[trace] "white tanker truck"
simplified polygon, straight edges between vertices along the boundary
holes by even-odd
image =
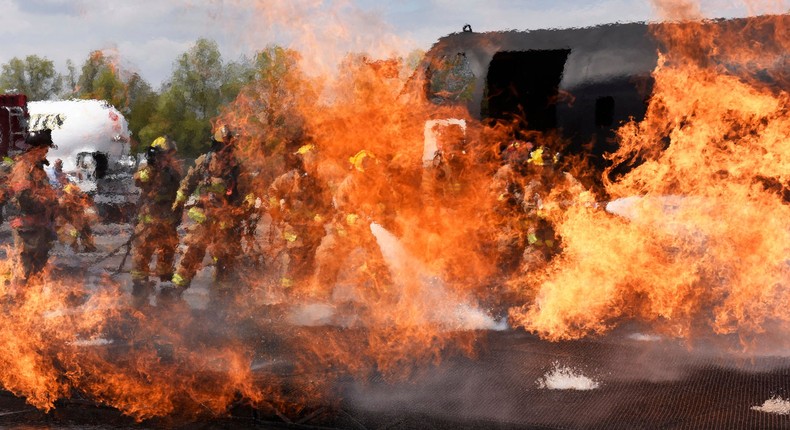
[[[128,219],[133,213],[138,194],[131,177],[137,165],[137,159],[130,152],[130,134],[127,121],[119,111],[104,101],[94,100],[65,100],[28,102],[29,120],[29,131],[51,128],[53,141],[57,148],[49,149],[48,160],[52,166],[57,158],[62,160],[64,173],[84,191],[92,195],[100,215],[104,221],[120,221]]]

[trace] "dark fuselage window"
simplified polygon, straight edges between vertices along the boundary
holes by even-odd
[[[484,117],[511,121],[515,119],[525,124],[525,128],[530,130],[547,131],[557,127],[556,103],[565,63],[571,51],[566,49],[554,50],[504,51],[495,54],[489,66],[487,78],[487,96],[483,106]]]
[[[595,110],[595,124],[599,127],[612,127],[614,120],[614,110],[615,102],[613,96],[606,96],[604,97],[600,97],[596,99]]]

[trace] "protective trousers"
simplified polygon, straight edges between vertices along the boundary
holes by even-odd
[[[193,224],[184,238],[185,249],[172,280],[177,287],[188,288],[203,260],[207,250],[211,255],[216,267],[215,280],[217,284],[217,289],[224,290],[232,288],[227,278],[232,274],[235,260],[241,256],[242,250],[240,237],[241,233],[237,222],[215,220],[208,218],[203,221]]]
[[[15,247],[17,251],[18,259],[22,272],[22,280],[27,281],[32,276],[41,272],[46,265],[54,237],[53,232],[46,228],[15,228],[12,232]]]
[[[134,235],[132,262],[133,266],[132,273],[133,282],[147,282],[150,272],[150,264],[152,257],[156,255],[155,275],[168,280],[173,274],[175,250],[178,244],[177,226],[171,222],[161,222],[153,221],[148,223],[141,222],[136,225]]]

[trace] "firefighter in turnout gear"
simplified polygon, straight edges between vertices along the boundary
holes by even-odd
[[[57,219],[57,228],[59,235],[63,238],[63,242],[70,246],[75,252],[79,252],[81,244],[83,252],[95,252],[96,248],[91,225],[96,223],[98,219],[93,200],[89,195],[81,190],[77,184],[67,183],[62,189],[59,199],[60,208]]]
[[[56,159],[53,166],[52,176],[50,179],[52,186],[61,191],[64,187],[70,183],[67,174],[63,170],[63,163],[62,159]]]
[[[497,258],[497,265],[500,272],[508,274],[517,269],[522,257],[526,245],[525,230],[530,224],[524,206],[524,177],[522,170],[523,160],[518,155],[522,152],[528,152],[528,142],[513,141],[505,150],[502,157],[504,163],[493,176],[490,186],[491,196],[494,200],[493,205],[492,220],[486,224],[491,230],[491,236],[495,238],[495,254]]]
[[[326,220],[329,204],[323,184],[311,173],[310,165],[314,163],[315,149],[313,144],[306,144],[293,151],[287,151],[285,155],[286,172],[275,179],[268,190],[267,207],[274,223],[278,228],[283,250],[281,254],[288,259],[284,262],[280,283],[282,287],[289,288],[297,281],[302,280],[311,274],[314,263],[315,251],[325,233],[324,226]]]
[[[459,127],[453,126],[445,129],[439,136],[439,140],[433,159],[429,168],[423,170],[422,187],[426,204],[435,206],[454,207],[458,204],[457,198],[469,189],[468,176],[469,165],[471,162],[467,144],[463,130]]]
[[[153,274],[163,281],[170,281],[174,271],[174,259],[178,241],[177,228],[182,214],[171,211],[182,177],[181,168],[175,156],[177,148],[174,142],[166,137],[157,137],[148,148],[146,154],[146,164],[140,167],[134,175],[135,184],[141,191],[138,209],[137,223],[133,235],[132,273],[133,286],[132,295],[135,306],[144,305],[153,290],[153,286],[149,279],[151,274],[150,265],[152,257],[156,255],[156,267]]]
[[[379,223],[386,228],[392,225],[387,221],[391,210],[385,204],[391,202],[391,190],[386,177],[386,169],[381,159],[365,148],[349,157],[349,170],[343,179],[334,189],[331,202],[333,215],[326,226],[326,232],[315,252],[315,266],[312,290],[307,293],[319,298],[334,300],[334,286],[343,284],[357,285],[373,294],[377,289],[373,286],[385,283],[382,277],[386,277],[388,273],[380,250],[370,229],[371,222]]]
[[[255,196],[243,194],[238,187],[241,167],[234,150],[235,137],[226,125],[217,128],[213,136],[211,150],[198,158],[181,182],[172,209],[177,214],[181,213],[190,196],[194,194],[194,205],[186,209],[190,225],[183,240],[185,246],[172,280],[173,287],[161,290],[161,297],[165,300],[178,298],[183,290],[187,289],[200,266],[207,250],[212,255],[216,270],[215,276],[216,286],[211,292],[216,296],[227,297],[231,287],[229,277],[233,269],[233,262],[242,254],[241,237],[242,222],[254,206]]]
[[[56,194],[43,167],[48,164],[46,156],[48,150],[52,145],[51,130],[43,130],[36,132],[31,132],[25,140],[30,147],[27,151],[17,157],[8,179],[8,186],[10,194],[11,225],[18,264],[15,278],[17,285],[25,284],[33,277],[38,276],[46,265],[53,241],[56,237],[54,227],[55,215],[58,203]]]
[[[540,146],[530,152],[527,163],[534,172],[523,188],[524,209],[529,220],[526,232],[526,247],[522,260],[522,270],[529,270],[545,265],[559,249],[559,239],[556,235],[552,225],[547,218],[547,210],[544,206],[544,201],[549,195],[556,184],[567,175],[557,170],[557,164],[559,160],[558,152],[552,155],[547,147]]]

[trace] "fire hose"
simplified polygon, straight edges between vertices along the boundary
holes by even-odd
[[[148,228],[148,224],[144,228],[139,231],[133,231],[129,238],[123,243],[112,250],[108,253],[92,262],[91,265],[98,264],[114,256],[122,249],[126,246],[126,251],[118,268],[113,274],[117,274],[122,271],[128,257],[130,255],[133,241]]]
[[[123,243],[105,255],[92,262],[92,265],[98,264],[112,257],[119,252],[122,248],[126,247],[126,251],[118,268],[112,275],[116,275],[122,272],[124,266],[131,252],[132,245],[135,239],[149,228],[150,224],[145,224],[141,230],[136,231],[136,224],[132,224],[132,232],[129,238]],[[133,220],[137,220],[142,204],[141,200],[139,198],[137,204],[131,218]]]

